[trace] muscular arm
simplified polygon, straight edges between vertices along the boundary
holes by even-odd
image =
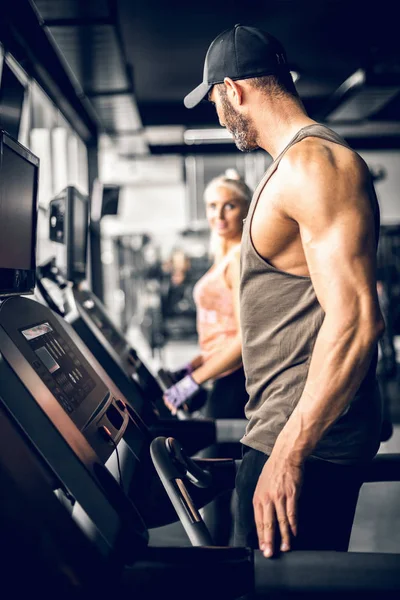
[[[227,268],[226,275],[227,282],[232,292],[234,309],[237,325],[238,334],[233,338],[226,342],[225,347],[219,352],[214,354],[197,369],[192,374],[193,379],[200,385],[210,379],[217,377],[226,371],[240,366],[242,362],[241,353],[241,341],[239,319],[239,291],[240,275],[239,250],[234,253]]]
[[[375,275],[375,241],[373,215],[368,194],[366,169],[360,159],[354,155],[348,158],[349,164],[344,168],[330,163],[322,165],[317,159],[306,165],[299,164],[292,171],[294,184],[299,191],[294,203],[290,196],[290,189],[283,207],[287,215],[298,223],[304,252],[315,292],[325,314],[324,320],[315,343],[305,388],[298,404],[276,442],[277,450],[287,452],[294,461],[301,462],[310,454],[329,427],[335,422],[355,395],[367,371],[378,339],[383,330],[383,322],[377,298]]]
[[[283,550],[290,549],[290,534],[297,531],[296,510],[302,475],[302,464],[328,429],[340,416],[354,396],[367,371],[377,341],[383,330],[383,322],[378,303],[375,278],[375,242],[373,216],[369,198],[366,168],[360,158],[347,151],[340,155],[340,160],[330,161],[318,154],[294,156],[294,160],[289,158],[280,175],[288,182],[279,203],[284,216],[298,224],[303,249],[308,269],[316,294],[325,314],[313,351],[306,383],[298,404],[278,437],[270,457],[261,473],[253,499],[255,517],[260,544],[266,557],[273,555],[275,529],[279,527]]]

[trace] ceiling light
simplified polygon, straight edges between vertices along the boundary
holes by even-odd
[[[189,129],[184,132],[184,140],[186,144],[191,145],[207,143],[220,143],[233,142],[233,139],[230,133],[224,128],[207,128],[202,129]]]

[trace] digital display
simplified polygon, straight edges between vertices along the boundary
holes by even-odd
[[[38,356],[50,373],[53,373],[57,371],[60,367],[60,366],[51,355],[48,350],[44,347],[42,347],[35,350],[35,354]]]
[[[68,414],[73,413],[95,387],[95,382],[90,376],[85,367],[81,362],[74,350],[58,331],[54,330],[48,322],[44,322],[20,331],[34,353],[31,364],[41,378]]]
[[[23,331],[22,332],[25,338],[29,341],[41,336],[45,334],[53,331],[53,330],[49,323],[46,322]]]
[[[36,167],[11,149],[8,145],[4,144],[1,159],[0,196],[0,268],[30,270],[33,265],[33,211],[35,207],[34,199],[35,177]]]

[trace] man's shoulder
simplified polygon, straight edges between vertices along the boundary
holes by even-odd
[[[325,139],[314,137],[308,137],[290,147],[280,162],[279,169],[281,177],[287,181],[288,179],[296,185],[301,185],[309,181],[320,181],[326,183],[342,175],[351,176],[354,180],[364,181],[368,173],[368,168],[361,156],[349,147]]]
[[[363,206],[370,193],[370,176],[368,167],[362,157],[350,148],[321,138],[309,137],[293,145],[284,155],[274,176],[275,180],[272,187],[267,186],[264,193],[268,200],[267,205],[272,206],[281,219],[298,221],[308,216],[311,220],[318,210],[327,215],[356,205]],[[355,199],[360,200],[356,204]]]

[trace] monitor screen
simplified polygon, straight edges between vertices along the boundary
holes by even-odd
[[[103,186],[102,208],[101,215],[102,217],[106,215],[117,215],[118,213],[119,198],[120,192],[120,185],[115,185],[109,184]]]
[[[86,275],[87,242],[88,236],[88,198],[72,186],[69,186],[50,202],[50,240],[57,242],[62,246],[57,249],[56,262],[58,268],[67,279],[75,283],[84,279]]]
[[[7,134],[1,131],[0,136],[0,279],[0,295],[6,295],[32,293],[35,285],[35,257],[37,210],[37,192],[39,159]]]
[[[72,210],[73,222],[72,249],[72,269],[76,276],[84,280],[86,273],[86,261],[87,247],[88,225],[88,202],[87,198],[78,193],[74,189],[73,196],[73,212]]]
[[[16,76],[6,62],[4,61],[0,87],[0,128],[4,129],[11,135],[16,138],[18,137],[22,112],[25,90],[23,85]]]
[[[120,186],[116,184],[104,184],[96,180],[94,183],[91,198],[91,227],[95,223],[99,223],[103,216],[110,215],[117,215],[118,213],[120,190]]]

